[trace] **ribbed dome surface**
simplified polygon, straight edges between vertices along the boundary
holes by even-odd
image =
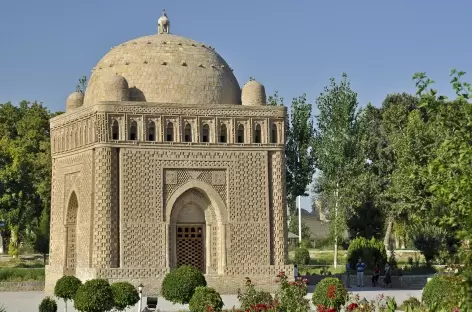
[[[266,103],[266,96],[265,89],[263,85],[257,81],[253,80],[249,80],[244,86],[242,90],[242,105],[252,106],[256,106],[265,105]]]
[[[122,44],[111,49],[99,62],[96,66],[88,84],[84,101],[84,107],[110,97],[102,93],[108,91],[101,86],[107,85],[107,80],[117,74],[125,78],[129,87],[129,100],[163,103],[202,104],[241,104],[241,89],[232,71],[222,57],[217,54],[213,49],[203,44],[180,36],[168,34],[156,34],[135,39]]]
[[[66,104],[66,111],[69,111],[77,108],[83,105],[84,97],[84,95],[80,92],[72,92],[67,99]]]

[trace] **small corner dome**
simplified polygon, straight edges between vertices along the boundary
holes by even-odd
[[[110,87],[114,87],[118,89],[128,89],[129,87],[128,83],[126,79],[120,75],[116,73],[115,75],[110,75],[112,76],[108,84]]]
[[[266,105],[266,97],[265,88],[260,82],[251,79],[246,83],[242,89],[242,105],[249,106],[257,106]]]
[[[91,88],[89,83],[85,97],[85,104],[88,96],[93,96],[94,102],[111,101],[129,101],[129,86],[127,80],[122,76],[114,72],[110,72],[103,75],[101,80],[96,82]]]
[[[84,98],[84,94],[81,92],[76,91],[76,92],[71,93],[68,97],[66,103],[66,111],[69,111],[77,108],[83,105]]]

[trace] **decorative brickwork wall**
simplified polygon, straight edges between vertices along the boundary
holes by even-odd
[[[118,193],[117,184],[118,176],[116,170],[116,166],[118,158],[116,149],[110,148],[97,148],[95,151],[95,190],[93,222],[93,256],[92,260],[93,266],[97,268],[118,267],[119,263],[119,238],[118,215]]]
[[[210,283],[224,293],[235,291],[244,284],[244,276],[257,277],[264,289],[272,289],[275,276],[282,270],[293,277],[293,267],[287,266],[284,159],[283,145],[285,109],[270,107],[236,107],[231,105],[191,107],[183,105],[138,105],[130,102],[125,105],[102,103],[93,106],[93,112],[87,107],[78,108],[67,114],[53,119],[51,126],[56,143],[54,149],[51,231],[51,265],[47,267],[46,289],[52,289],[54,283],[67,269],[66,235],[67,207],[72,193],[77,195],[77,213],[75,274],[84,280],[99,277],[115,280],[129,280],[137,285],[141,282],[157,291],[165,274],[177,264],[177,227],[179,222],[190,223],[194,220],[203,225],[204,269]],[[173,142],[165,142],[166,125],[170,121],[173,125]],[[65,131],[81,120],[74,143],[68,145],[69,135],[74,136],[74,129]],[[244,143],[237,143],[237,127],[244,124]],[[191,124],[191,142],[186,142],[185,124]],[[203,210],[204,220],[192,211],[194,206]],[[151,141],[148,136],[150,124],[155,135]],[[226,142],[221,142],[222,129],[225,129]],[[136,140],[129,140],[134,130]],[[117,128],[119,133],[116,138],[113,133]]]
[[[66,228],[67,222],[67,208],[71,200],[72,195],[77,197],[75,237],[75,270],[77,273],[77,268],[90,267],[91,263],[91,247],[92,243],[91,230],[92,219],[91,216],[92,209],[93,177],[93,153],[90,149],[73,155],[60,157],[53,160],[51,206],[50,264],[46,269],[46,284],[53,283],[64,274],[68,273],[66,264],[67,254],[66,250],[67,242]]]

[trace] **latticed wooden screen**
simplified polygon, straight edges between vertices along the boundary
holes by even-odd
[[[177,266],[185,265],[189,265],[201,270],[203,272],[205,272],[204,257],[203,227],[202,225],[201,225],[179,225],[177,228]]]

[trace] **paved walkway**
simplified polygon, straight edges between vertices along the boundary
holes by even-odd
[[[41,300],[45,297],[43,292],[0,292],[0,307],[2,303],[5,307],[7,312],[28,312],[37,311]],[[382,294],[396,298],[398,305],[411,296],[421,299],[421,290],[397,290],[373,288],[366,287],[362,289],[352,288],[350,290],[353,294],[358,294],[368,300],[374,300],[378,295]],[[188,305],[174,305],[160,297],[158,303],[158,308],[161,312],[168,311],[177,311],[188,310]],[[233,306],[238,307],[239,303],[236,295],[221,295],[222,298],[225,304],[225,309],[231,309]],[[58,301],[58,311],[64,311],[64,301]],[[76,312],[71,303],[69,301],[67,312]],[[138,308],[137,306],[127,310],[127,312],[137,312]],[[311,299],[312,293],[309,293],[306,297]]]

